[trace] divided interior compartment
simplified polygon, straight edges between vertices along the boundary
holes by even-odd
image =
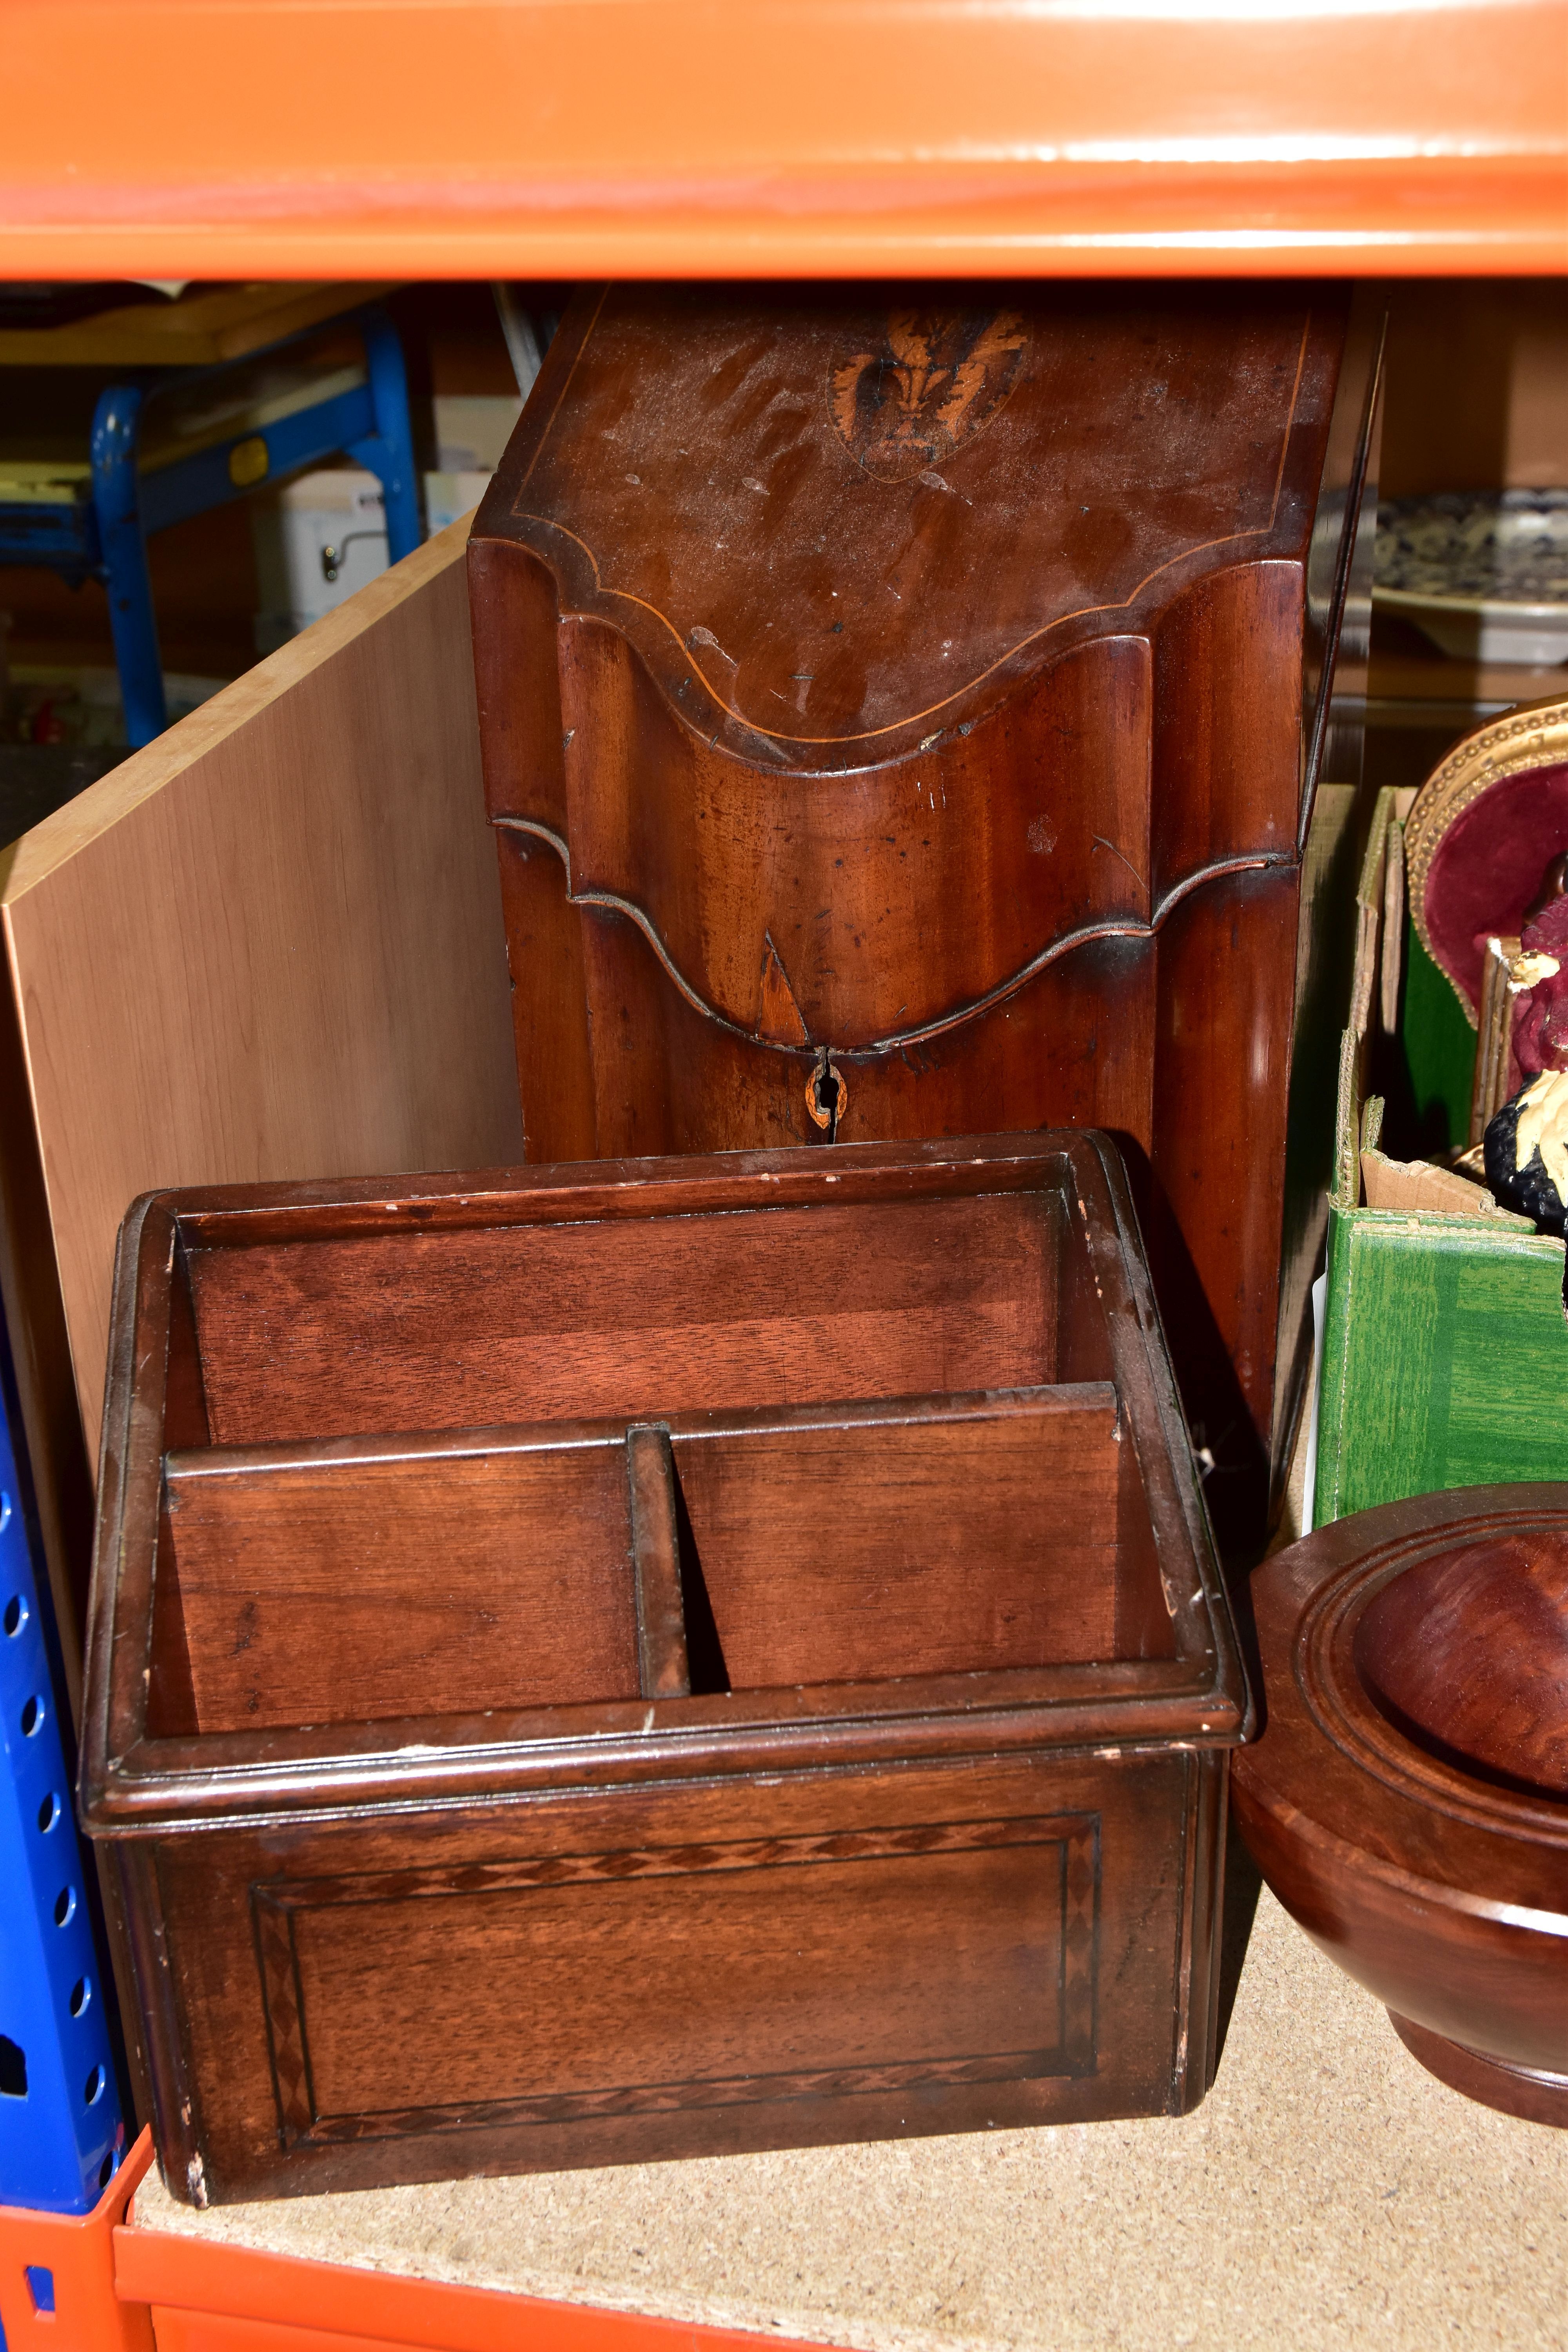
[[[1029,1386],[1063,1378],[1110,1376],[1108,1354],[1094,1374],[1058,1369],[1062,1206],[1056,1188],[1006,1193],[556,1223],[510,1223],[191,1249],[187,1263],[201,1382],[202,1425],[167,1442],[238,1444],[561,1420],[664,1418],[673,1413]]]
[[[1113,1382],[1106,1317],[1061,1192],[1041,1188],[966,1197],[322,1238],[176,1251],[147,1730],[154,1738],[1173,1656],[1138,1449]]]

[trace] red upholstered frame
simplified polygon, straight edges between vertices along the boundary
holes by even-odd
[[[1560,761],[1505,775],[1460,811],[1433,851],[1424,892],[1425,922],[1435,959],[1464,995],[1474,1019],[1478,1013],[1485,939],[1489,933],[1518,934],[1525,912],[1536,898],[1548,861],[1568,851],[1568,761]]]

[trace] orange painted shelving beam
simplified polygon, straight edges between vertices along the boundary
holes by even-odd
[[[1531,272],[1568,269],[1568,0],[0,0],[0,274],[14,278],[241,278],[936,273]]]
[[[823,2352],[780,2337],[583,2305],[561,2303],[277,2254],[137,2226],[132,2210],[135,2190],[153,2165],[152,2132],[144,2130],[95,2210],[86,2216],[59,2216],[0,2207],[0,2318],[8,2352]]]
[[[113,2278],[121,2303],[150,2312],[155,2352],[826,2352],[781,2337],[700,2326],[629,2312],[540,2299],[201,2242],[131,2226],[115,2231]]]

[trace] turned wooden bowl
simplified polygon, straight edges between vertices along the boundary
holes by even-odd
[[[1458,2090],[1513,2115],[1568,2127],[1568,1485],[1478,1487],[1401,1501],[1335,1522],[1266,1562],[1252,1582],[1266,1704],[1265,1730],[1233,1764],[1233,1804],[1240,1831],[1271,1888],[1321,1949],[1387,2005],[1394,2028],[1419,2061]]]

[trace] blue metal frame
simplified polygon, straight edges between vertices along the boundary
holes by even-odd
[[[74,589],[95,572],[97,539],[89,492],[85,488],[78,500],[46,503],[0,500],[0,561],[19,566],[51,569],[62,575]]]
[[[105,583],[130,744],[138,749],[163,730],[168,717],[144,542],[153,533],[342,452],[375,474],[383,484],[390,559],[395,563],[419,545],[422,535],[404,361],[397,333],[384,308],[375,304],[342,322],[359,330],[366,355],[366,383],[145,475],[138,470],[143,405],[164,389],[229,377],[263,355],[258,352],[212,369],[170,374],[151,384],[123,383],[107,387],[97,404],[90,437],[91,496],[71,506],[0,505],[0,560],[48,566],[75,581],[95,575]],[[237,480],[230,464],[237,446],[263,444],[266,467]],[[274,352],[306,339],[303,333],[268,348]]]
[[[58,1678],[50,1670],[40,1583],[34,1566],[4,1397],[0,1395],[0,2203],[73,2214],[91,2210],[124,2154],[125,2139],[109,2024],[111,1989],[95,1944],[86,1858],[78,1841]]]
[[[137,460],[142,393],[136,385],[116,385],[104,391],[95,411],[89,446],[93,485],[92,514],[97,572],[105,583],[129,742],[135,749],[153,740],[167,725],[167,709],[145,547],[144,524],[138,507]]]

